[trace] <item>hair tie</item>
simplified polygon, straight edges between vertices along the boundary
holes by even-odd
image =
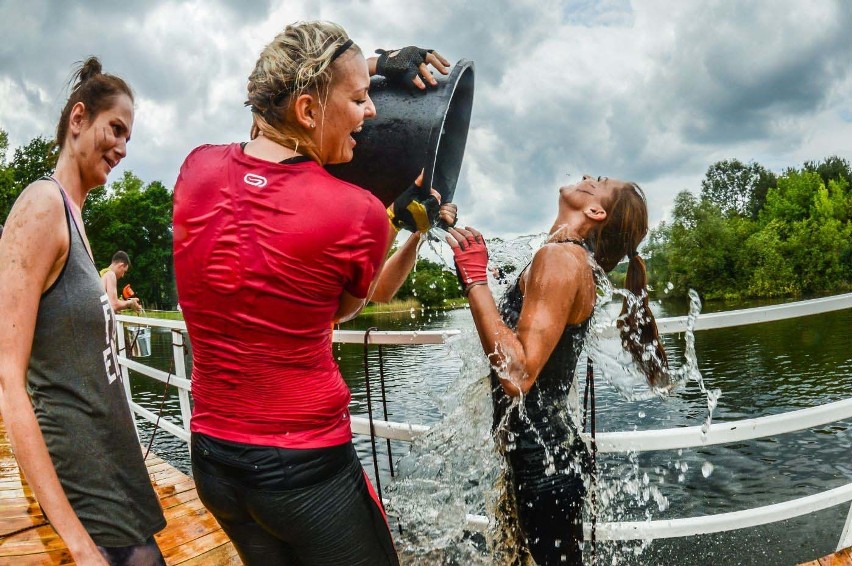
[[[354,41],[350,38],[338,47],[332,55],[331,62],[333,62],[352,46]]]
[[[639,256],[639,252],[636,250],[635,250],[628,252],[628,258],[631,260],[638,256]]]

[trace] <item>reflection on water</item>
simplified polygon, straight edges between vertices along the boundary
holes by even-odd
[[[471,424],[461,430],[444,429],[439,436],[420,440],[410,456],[408,443],[392,442],[394,460],[407,479],[390,480],[385,442],[378,443],[383,488],[400,493],[410,485],[424,502],[417,510],[402,509],[402,536],[391,523],[401,547],[424,548],[419,536],[432,540],[433,553],[407,557],[407,564],[466,563],[462,557],[482,551],[482,540],[461,534],[462,511],[479,513],[500,461],[493,458],[489,431],[490,401],[476,378],[487,373],[468,310],[396,318],[386,315],[359,319],[347,328],[377,326],[383,329],[460,329],[464,332],[447,346],[386,346],[383,350],[390,420],[429,424],[450,420],[461,411]],[[678,451],[600,455],[599,462],[606,477],[636,480],[639,497],[622,496],[623,520],[642,520],[648,510],[655,519],[713,514],[772,504],[817,493],[852,481],[850,421],[754,441]],[[839,312],[772,323],[696,333],[695,346],[700,370],[707,387],[723,390],[712,418],[716,423],[775,414],[847,398],[852,390],[852,354],[847,333],[852,324],[852,310]],[[838,542],[849,504],[791,521],[729,533],[652,542],[639,557],[630,558],[637,543],[599,543],[600,563],[608,563],[615,554],[619,563],[656,564],[790,564],[828,554]],[[707,415],[707,398],[697,387],[687,386],[667,397],[627,401],[611,385],[603,381],[596,386],[598,432],[700,425]],[[353,394],[352,414],[366,416],[362,346],[337,344],[334,351]],[[189,459],[184,444],[163,431],[158,433],[153,450],[187,472]],[[162,400],[163,385],[137,376],[131,381],[135,399],[154,412]],[[144,360],[167,371],[171,354],[170,333],[152,333],[153,356]],[[443,471],[468,478],[459,488],[460,500],[442,488],[441,482],[426,484],[427,477],[441,477]],[[666,336],[666,348],[675,366],[683,364],[683,336]],[[657,317],[686,315],[686,303],[652,304]],[[366,470],[372,475],[369,437],[355,437]],[[178,397],[173,389],[165,402],[165,413],[179,423]],[[434,532],[412,525],[415,511],[435,528]],[[151,425],[138,421],[143,442],[150,437]],[[661,506],[649,487],[655,486],[668,503]],[[378,370],[374,364],[370,372],[378,389]],[[649,501],[645,505],[642,485],[649,488]],[[376,348],[370,348],[370,359],[377,359]],[[726,304],[724,310],[749,306]],[[418,464],[428,464],[433,469],[417,469]],[[721,310],[711,303],[704,311]]]

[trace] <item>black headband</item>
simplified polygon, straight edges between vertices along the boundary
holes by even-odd
[[[349,39],[346,41],[337,48],[332,56],[331,61],[332,62],[334,61],[350,48],[354,43],[352,39]]]

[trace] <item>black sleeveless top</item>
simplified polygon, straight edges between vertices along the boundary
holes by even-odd
[[[494,412],[493,431],[503,445],[503,450],[515,469],[522,464],[528,473],[544,472],[549,463],[553,463],[557,470],[564,471],[577,456],[585,455],[585,445],[579,437],[577,428],[570,415],[569,393],[574,383],[574,374],[589,324],[589,318],[580,324],[566,326],[552,353],[535,382],[523,399],[523,415],[518,406],[510,409],[512,398],[505,394],[495,371],[491,372],[492,397]],[[520,290],[520,276],[501,299],[500,310],[503,321],[511,330],[516,330],[524,298]]]

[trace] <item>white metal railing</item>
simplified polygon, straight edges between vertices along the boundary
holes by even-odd
[[[705,435],[699,426],[652,430],[602,433],[597,435],[598,453],[667,450],[737,442],[792,432],[852,418],[852,398],[810,408],[774,415],[711,425]],[[159,417],[131,400],[128,369],[179,388],[182,423],[177,424],[160,416],[159,426],[185,441],[189,438],[189,396],[191,384],[186,375],[183,353],[185,322],[118,315],[120,358],[126,391],[133,412],[152,423]],[[780,503],[729,513],[655,521],[600,523],[595,527],[598,540],[627,540],[680,537],[734,530],[786,520],[852,501],[852,483],[819,493]],[[716,329],[774,321],[852,308],[852,293],[830,297],[771,306],[699,315],[695,322],[694,330]],[[169,374],[126,357],[123,324],[169,328],[173,338],[174,371]],[[459,334],[458,330],[436,331],[374,331],[370,333],[367,344],[442,344],[449,337]],[[373,419],[373,431],[378,436],[395,440],[409,441],[429,431],[429,426]],[[680,333],[687,329],[687,317],[658,318],[657,324],[661,334]],[[336,330],[333,340],[340,343],[364,343],[365,331],[344,331]],[[852,546],[852,505],[836,549]],[[362,417],[352,417],[352,431],[358,434],[370,434],[369,420]],[[487,516],[467,515],[467,524],[470,529],[483,530],[488,526]]]

